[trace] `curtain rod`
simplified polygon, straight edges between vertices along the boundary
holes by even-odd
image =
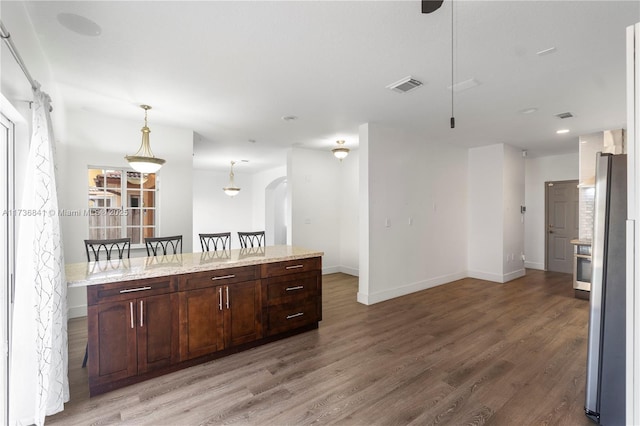
[[[0,19],[0,38],[4,41],[10,52],[23,72],[30,84],[33,90],[37,90],[37,85],[34,79],[33,79],[20,55],[15,46],[11,38],[11,36],[4,25]],[[52,107],[50,107],[50,111],[52,111]]]

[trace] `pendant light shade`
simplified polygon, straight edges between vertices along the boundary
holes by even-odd
[[[142,133],[142,141],[139,150],[133,155],[129,156],[125,156],[125,158],[133,169],[142,173],[154,173],[158,171],[166,161],[163,159],[158,158],[154,156],[151,150],[149,138],[150,129],[147,124],[147,111],[152,108],[147,105],[140,105],[141,108],[145,110],[144,127],[141,129]]]
[[[348,148],[344,147],[345,141],[343,140],[339,140],[335,142],[339,145],[336,148],[332,149],[333,155],[341,161],[345,158],[346,158],[350,151]]]
[[[231,161],[230,176],[230,181],[228,186],[223,188],[223,190],[228,196],[233,197],[239,193],[241,189],[241,188],[237,187],[234,182],[234,178],[233,167],[235,163],[235,161]]]

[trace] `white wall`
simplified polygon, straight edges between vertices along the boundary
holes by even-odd
[[[524,242],[525,238],[524,227],[524,216],[521,212],[521,206],[525,206],[525,161],[521,150],[505,144],[504,151],[503,209],[504,226],[503,239],[503,283],[519,277],[525,275],[524,262],[522,258],[524,254]]]
[[[368,305],[466,277],[467,197],[467,149],[425,140],[406,132],[371,123],[360,127],[360,195],[361,199],[360,218],[360,285],[357,300]]]
[[[469,149],[469,193],[468,276],[502,283],[509,281],[525,274],[524,263],[521,256],[524,252],[524,225],[520,207],[525,201],[525,168],[521,150],[505,144],[493,145]]]
[[[469,276],[493,281],[502,282],[503,264],[503,243],[504,239],[503,180],[504,148],[502,144],[473,148],[468,151],[469,161],[468,183],[469,187],[469,203],[468,218],[469,222],[468,245],[468,270]]]
[[[286,179],[287,172],[286,169],[286,157],[282,157],[282,166],[254,174],[251,178],[252,192],[252,224],[249,231],[255,231],[266,230],[266,219],[268,215],[271,219],[273,214],[284,215],[284,211],[279,211],[283,206],[277,206],[278,212],[274,211],[271,205],[267,213],[267,193],[271,190],[270,186],[274,181]],[[270,233],[266,233],[265,238],[268,244],[273,244],[273,240],[274,236]]]
[[[533,158],[526,158],[525,163],[525,203],[526,207],[525,220],[525,267],[535,269],[543,270],[545,262],[545,182],[578,179],[579,167],[579,153]]]
[[[84,111],[76,110],[67,112],[67,135],[58,145],[59,197],[60,209],[82,210],[87,208],[87,166],[101,166],[128,167],[124,155],[135,153],[140,144],[142,123],[138,120],[122,120]],[[155,155],[168,160],[158,173],[160,193],[157,204],[159,212],[159,224],[158,235],[183,235],[183,251],[189,252],[192,245],[193,226],[192,199],[192,157],[193,131],[156,125],[150,119],[151,136],[151,145]],[[61,217],[61,222],[66,263],[86,262],[86,257],[83,240],[88,237],[88,218],[83,216]],[[86,315],[86,290],[82,288],[75,288],[68,291],[69,317]]]
[[[237,235],[237,231],[254,231],[252,223],[253,192],[251,175],[245,174],[234,168],[234,181],[241,190],[236,196],[230,197],[221,189],[229,184],[229,172],[221,172],[206,170],[193,170],[193,252],[202,252],[198,234],[205,233],[231,232],[231,249],[239,249],[240,245]]]
[[[340,210],[340,255],[341,272],[356,276],[359,275],[359,170],[359,150],[352,150],[349,154],[347,158],[342,161],[340,165],[340,202],[339,206]]]
[[[323,251],[323,273],[340,272],[340,211],[339,207],[341,196],[340,162],[329,152],[294,147],[291,151],[288,162],[287,178],[291,208],[291,231],[293,245]]]

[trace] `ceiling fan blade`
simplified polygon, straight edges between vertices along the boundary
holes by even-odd
[[[422,5],[422,13],[427,13],[425,14],[431,13],[435,11],[439,8],[440,8],[444,0],[423,0],[421,1]]]

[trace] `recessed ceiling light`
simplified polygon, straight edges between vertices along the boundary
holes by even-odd
[[[535,112],[539,110],[538,109],[534,107],[530,107],[532,108],[528,108],[518,111],[522,114],[530,114]]]
[[[282,120],[287,121],[292,121],[297,120],[298,116],[288,115],[286,116],[281,117]]]
[[[56,18],[60,24],[71,31],[81,35],[90,36],[97,36],[101,34],[101,27],[93,21],[83,16],[71,13],[59,13]]]
[[[568,129],[561,129],[556,131],[557,134],[565,134],[570,132],[570,130]]]
[[[552,48],[545,49],[540,51],[536,53],[538,56],[542,56],[551,54],[556,52],[557,51],[556,47],[550,47]]]

